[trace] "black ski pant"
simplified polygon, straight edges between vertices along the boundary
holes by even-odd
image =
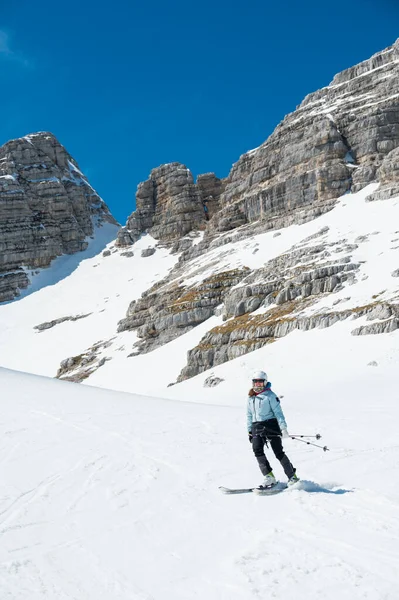
[[[295,469],[285,453],[282,445],[280,428],[276,419],[271,419],[260,422],[254,422],[252,425],[252,446],[254,454],[257,459],[261,473],[265,476],[273,470],[264,452],[264,446],[270,444],[275,456],[280,462],[288,479],[295,475]]]

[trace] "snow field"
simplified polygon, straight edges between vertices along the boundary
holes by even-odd
[[[1,418],[0,505],[0,583],[4,600],[56,598],[85,600],[117,598],[122,600],[171,598],[248,599],[255,597],[395,600],[398,594],[397,551],[399,536],[399,497],[395,475],[399,459],[393,400],[382,388],[377,411],[373,390],[367,395],[368,384],[359,384],[359,396],[351,398],[343,391],[332,406],[330,396],[319,411],[320,401],[311,390],[300,390],[296,402],[302,409],[291,410],[292,402],[282,401],[291,431],[317,419],[330,453],[287,439],[285,448],[303,480],[295,487],[273,497],[223,496],[217,489],[219,485],[251,485],[259,483],[260,475],[245,433],[245,397],[241,406],[220,406],[137,396],[45,379],[0,369],[0,377],[7,394],[7,414]],[[283,477],[280,467],[271,456],[277,477]],[[307,419],[310,406],[314,415]]]

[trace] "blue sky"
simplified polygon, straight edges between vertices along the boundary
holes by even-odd
[[[123,223],[133,210],[136,185],[147,178],[152,168],[166,162],[181,161],[195,174],[212,171],[224,178],[241,154],[263,142],[287,113],[292,112],[307,94],[329,84],[336,73],[365,59],[393,43],[399,35],[399,3],[395,0],[336,0],[332,3],[309,0],[301,2],[288,0],[284,3],[255,0],[240,2],[221,0],[204,0],[200,2],[115,0],[101,7],[93,0],[71,0],[58,4],[52,0],[8,2],[0,0],[0,112],[1,116],[0,145],[11,139],[41,130],[52,131],[74,157],[118,220]]]

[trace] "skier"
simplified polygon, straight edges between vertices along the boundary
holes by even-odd
[[[294,468],[283,449],[281,438],[288,438],[289,436],[286,423],[279,399],[271,389],[271,385],[267,378],[267,374],[263,371],[258,371],[253,374],[252,385],[248,395],[247,412],[247,423],[249,439],[264,479],[259,489],[274,486],[277,482],[270,464],[265,456],[264,447],[269,442],[276,457],[280,462],[288,479],[289,486],[300,480]]]

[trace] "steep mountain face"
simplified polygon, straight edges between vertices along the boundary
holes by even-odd
[[[235,213],[241,213],[247,223],[262,219],[268,222],[268,227],[282,226],[290,222],[300,222],[328,210],[336,198],[349,190],[356,192],[368,184],[378,179],[378,169],[389,155],[399,144],[399,39],[393,46],[377,54],[366,61],[337,75],[329,86],[307,96],[298,108],[284,119],[264,144],[257,149],[243,155],[233,168],[227,179],[225,191],[221,198],[222,209],[214,225],[217,230],[222,231],[235,227]]]
[[[196,256],[205,250],[220,232],[230,231],[247,224],[256,224],[258,230],[274,229],[305,222],[330,210],[338,197],[349,191],[355,192],[372,182],[381,181],[387,191],[380,190],[379,199],[392,193],[391,176],[397,162],[395,150],[399,143],[399,39],[394,45],[363,62],[335,76],[330,85],[307,96],[298,108],[281,122],[270,137],[258,148],[242,155],[225,180],[219,180],[212,174],[199,177],[195,185],[191,174],[184,165],[173,163],[153,170],[149,180],[139,185],[136,200],[137,208],[119,234],[118,243],[123,246],[133,242],[145,231],[161,241],[173,241],[193,230],[206,230],[205,239],[195,250]],[[203,208],[210,200],[209,224],[204,217]],[[243,231],[249,236],[254,232],[251,228]]]
[[[0,302],[11,300],[19,294],[19,289],[29,286],[29,277],[26,271],[49,266],[52,260],[59,255],[76,253],[87,248],[87,236],[93,235],[95,223],[99,224],[104,221],[116,223],[105,204],[88,182],[80,170],[76,162],[51,133],[42,132],[8,142],[0,148]]]
[[[306,97],[297,110],[287,116],[263,145],[243,155],[225,180],[216,180],[215,176],[200,178],[195,186],[187,168],[177,163],[153,171],[149,180],[140,186],[137,195],[138,210],[132,214],[122,235],[125,241],[134,240],[145,230],[163,242],[205,227],[205,235],[200,243],[193,245],[193,238],[187,237],[173,246],[172,250],[183,250],[176,267],[164,282],[158,282],[141,299],[132,301],[125,318],[120,321],[118,331],[135,330],[140,339],[136,344],[136,351],[147,352],[171,340],[208,319],[218,309],[226,319],[240,319],[233,329],[231,323],[215,335],[210,334],[188,358],[196,365],[183,372],[183,376],[190,376],[215,364],[254,349],[281,335],[281,329],[276,324],[276,314],[291,313],[295,299],[304,300],[341,289],[344,282],[353,279],[360,266],[353,263],[351,255],[354,246],[348,245],[346,256],[337,262],[327,246],[293,249],[288,255],[269,261],[259,270],[249,273],[244,269],[221,273],[215,260],[216,274],[211,277],[203,266],[203,280],[195,286],[181,285],[180,281],[191,267],[191,262],[216,248],[268,230],[306,222],[331,210],[339,197],[348,192],[356,193],[369,183],[380,182],[379,190],[369,194],[369,200],[389,198],[399,191],[399,39],[394,45],[360,64],[337,75],[329,86]],[[204,224],[200,209],[195,212],[197,219],[189,218],[189,208],[197,207],[206,197],[213,202],[210,222]],[[278,305],[278,310],[248,321],[247,316],[260,307]],[[185,203],[179,204],[188,215],[181,219],[178,209],[173,210],[173,197],[181,199],[183,188]],[[300,325],[308,328],[320,325],[318,318]],[[171,218],[181,225],[170,234]],[[166,174],[176,184],[162,185]],[[290,327],[285,326],[286,333],[298,325],[293,317]],[[318,254],[319,264],[314,264],[314,253]]]

